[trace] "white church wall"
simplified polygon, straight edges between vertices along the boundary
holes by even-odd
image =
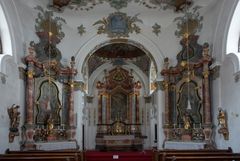
[[[222,109],[226,110],[227,114],[228,125],[229,131],[229,140],[224,140],[224,137],[217,132],[218,128],[219,127],[216,127],[216,143],[218,148],[225,148],[230,147],[232,148],[234,152],[240,152],[240,149],[239,144],[237,140],[239,140],[239,130],[240,114],[240,110],[239,106],[240,102],[239,95],[240,88],[239,81],[237,82],[235,81],[234,76],[234,67],[232,62],[231,59],[225,59],[222,65],[221,72],[220,71],[221,87],[222,88],[221,95]],[[214,109],[215,116],[214,117],[214,121],[217,126],[217,122],[216,118],[218,113],[217,109]]]
[[[4,153],[7,148],[11,149],[12,150],[19,150],[20,147],[19,144],[21,140],[21,136],[20,135],[15,137],[13,143],[9,143],[9,139],[8,136],[9,132],[10,122],[9,116],[7,110],[9,108],[14,104],[19,105],[20,107],[18,111],[20,112],[20,119],[19,132],[21,135],[21,126],[23,121],[24,115],[24,107],[22,99],[25,99],[20,94],[20,90],[22,85],[22,81],[19,78],[18,66],[16,64],[12,59],[8,59],[7,61],[6,59],[6,67],[7,69],[5,78],[0,81],[0,100],[1,104],[0,113],[0,123],[1,121],[0,128],[1,133],[0,140],[0,153]]]
[[[5,84],[0,82],[0,101],[3,108],[6,108],[16,100],[16,104],[20,104],[21,107],[24,107],[24,84],[22,80],[19,79],[17,66],[22,64],[21,59],[26,53],[26,49],[30,41],[38,42],[34,27],[38,11],[29,8],[39,3],[39,1],[19,0],[13,2],[16,7],[12,3],[12,1],[2,1],[7,8],[8,21],[10,24],[11,37],[14,38],[13,45],[14,60],[16,60],[17,64],[15,62],[14,69],[15,75],[10,73],[5,76],[6,82]],[[100,6],[98,9],[87,12],[81,12],[80,17],[81,21],[74,19],[70,20],[70,11],[66,11],[69,15],[68,17],[63,17],[67,20],[67,25],[63,25],[63,30],[65,33],[65,37],[58,46],[63,55],[63,59],[69,60],[72,55],[76,55],[77,67],[79,72],[78,79],[83,80],[81,71],[86,57],[97,45],[110,40],[105,34],[97,35],[97,27],[91,25],[98,20],[108,16],[110,12],[113,13],[114,9],[103,13],[103,15],[97,13],[101,8]],[[131,33],[129,39],[141,44],[150,52],[157,63],[158,72],[161,71],[161,65],[165,56],[170,57],[170,64],[174,64],[176,60],[176,55],[181,49],[178,38],[174,34],[176,27],[167,20],[161,21],[163,22],[161,32],[159,36],[153,35],[151,26],[158,20],[157,18],[153,20],[147,17],[151,17],[150,12],[147,12],[139,15],[139,18],[144,19],[143,24],[138,24],[142,29],[142,33],[140,34]],[[224,47],[222,39],[225,39],[226,35],[221,35],[227,30],[225,25],[229,20],[229,11],[237,0],[231,0],[235,1],[230,4],[229,0],[221,0],[216,6],[212,6],[211,11],[204,13],[203,28],[200,34],[200,44],[207,41],[212,45],[213,43],[213,50],[212,54],[214,58],[221,62],[220,54],[225,54],[223,51]],[[239,83],[235,83],[233,77],[230,81],[230,72],[233,75],[231,67],[227,67],[222,72],[221,78],[222,82],[220,86],[218,83],[213,85],[212,96],[219,96],[219,88],[222,88],[222,98],[221,100],[223,108],[231,105],[230,119],[231,125],[230,129],[231,131],[239,119],[238,114],[237,104],[239,104],[237,96],[238,94],[237,89]],[[229,141],[220,141],[223,139],[216,135],[216,143],[219,148],[229,146],[233,143],[234,150],[237,151],[237,146],[233,140],[238,138],[236,133],[231,133]],[[216,118],[217,109],[219,106],[220,99],[214,98],[212,101],[215,125],[217,125]],[[6,118],[5,114],[0,122],[5,123],[1,125],[1,131],[7,131],[3,134],[4,138],[8,135],[7,129],[8,125]],[[82,24],[86,27],[86,33],[81,36],[77,33],[77,27]],[[7,140],[0,137],[1,149],[1,153],[8,147]],[[80,102],[82,95],[77,93],[77,99],[80,99],[76,106],[78,113],[82,107]],[[127,12],[132,16],[138,13],[138,11],[133,9],[134,10],[122,10],[122,12]],[[93,136],[86,135],[92,142],[89,142],[89,147],[93,148]],[[232,97],[228,97],[231,95],[225,95],[226,91],[232,91],[236,94]],[[158,110],[158,123],[162,119],[160,115],[164,111]],[[93,125],[87,134],[92,134],[96,129]],[[80,142],[81,138],[79,129],[77,132],[77,140]],[[80,121],[81,113],[78,116],[78,128],[80,129]],[[16,139],[12,145],[17,145],[10,148],[18,148]],[[48,1],[41,2],[43,7]],[[62,16],[62,13],[54,13],[58,16]],[[161,139],[157,146],[161,148]],[[220,11],[228,13],[228,14],[219,14]],[[92,115],[94,110],[93,110],[88,110]],[[229,61],[225,61],[224,64],[228,65]],[[17,14],[14,13],[15,9],[14,8],[17,8]],[[27,1],[28,6],[25,6],[26,3],[22,3]],[[159,134],[159,139],[163,137]],[[222,69],[225,68],[222,64]],[[159,107],[162,101],[159,102]],[[224,89],[229,87],[231,89]],[[94,122],[90,120],[89,123]],[[159,99],[161,96],[159,93]],[[219,80],[213,81],[218,82]]]
[[[84,149],[83,148],[83,144],[82,146],[83,140],[82,125],[84,124],[83,115],[84,101],[84,97],[85,93],[80,90],[78,90],[74,92],[74,107],[75,115],[76,119],[75,117],[76,123],[75,122],[76,130],[76,140],[80,150]]]

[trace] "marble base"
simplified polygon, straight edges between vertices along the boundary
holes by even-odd
[[[164,144],[164,149],[186,149],[186,150],[190,149],[188,150],[193,149],[204,149],[206,143],[202,142],[184,142],[178,141],[180,142],[176,141],[166,141]]]
[[[60,141],[56,142],[47,142],[35,143],[36,147],[36,150],[59,150],[74,149],[78,149],[77,143],[74,141]]]

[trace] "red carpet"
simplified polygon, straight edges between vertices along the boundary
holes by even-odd
[[[152,159],[152,151],[148,150],[147,151],[143,151],[123,152],[111,151],[113,152],[108,152],[90,151],[86,151],[85,155],[86,159],[86,161],[151,161]]]

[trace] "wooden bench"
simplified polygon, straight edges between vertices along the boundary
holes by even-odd
[[[217,149],[212,150],[208,149],[192,150],[164,150],[154,151],[154,154],[153,161],[163,161],[164,156],[165,157],[172,156],[194,156],[200,154],[198,155],[205,156],[211,155],[226,154],[232,154],[232,149],[230,148],[226,149],[221,149],[217,150]]]
[[[72,156],[10,156],[10,157],[6,155],[4,156],[0,156],[0,160],[3,161],[26,161],[24,160],[29,161],[76,161],[76,158]]]
[[[204,161],[202,160],[207,161],[213,161],[211,160],[218,161],[240,161],[240,155],[224,156],[225,155],[221,156],[217,155],[215,156],[178,156],[166,157],[164,161]]]
[[[55,157],[63,157],[61,158],[68,157],[76,159],[73,161],[83,161],[85,160],[84,156],[84,152],[77,150],[67,150],[49,151],[41,151],[37,150],[29,151],[11,151],[7,150],[6,153],[7,154],[0,155],[0,157],[9,157],[7,158],[14,157],[37,157]]]

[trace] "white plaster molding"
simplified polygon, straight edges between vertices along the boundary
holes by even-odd
[[[7,55],[3,54],[5,55],[0,55],[0,73],[4,73],[2,74],[7,75],[7,68],[6,70],[7,62],[14,59],[13,58],[13,57],[9,55]]]
[[[229,0],[224,0],[221,5],[221,7],[218,17],[217,23],[215,27],[216,28],[215,31],[213,41],[213,54],[215,54],[216,55],[212,55],[219,61],[223,61],[224,58],[226,54],[226,48],[228,32],[232,17],[233,14],[237,3],[238,3],[238,0],[232,0],[230,4]]]
[[[219,66],[223,65],[220,63],[222,62],[217,61],[215,62],[209,66],[210,70],[211,70],[216,67]]]
[[[240,64],[239,60],[239,56],[238,56],[234,53],[229,53],[231,54],[227,54],[225,57],[225,58],[224,62],[226,60],[230,60],[232,62],[234,69],[234,73],[236,73],[240,71],[239,64]]]

